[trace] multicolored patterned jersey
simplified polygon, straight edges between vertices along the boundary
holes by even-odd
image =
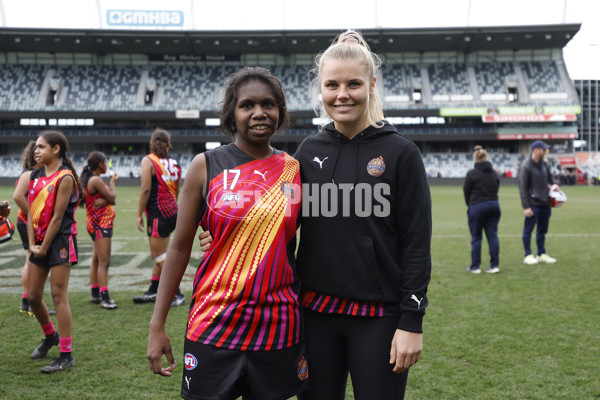
[[[50,176],[45,176],[45,168],[43,167],[32,171],[28,187],[29,212],[36,235],[36,243],[41,243],[45,237],[48,226],[53,216],[57,190],[62,180],[66,176],[70,176],[74,179],[72,172],[67,166],[62,166]],[[75,221],[74,216],[79,194],[75,184],[75,194],[70,199],[58,232],[60,234],[73,234],[74,225]]]
[[[103,196],[98,192],[93,195],[89,194],[87,186],[85,186],[85,203],[87,215],[87,231],[91,234],[99,229],[113,228],[113,223],[116,215],[113,207],[109,204],[99,208],[94,207],[94,202]],[[106,183],[104,183],[107,187]]]
[[[21,209],[19,209],[18,212],[17,216],[17,220],[22,222],[27,223],[27,218]]]
[[[214,239],[210,249],[204,256],[195,277],[186,337],[190,340],[222,348],[246,351],[265,351],[286,348],[298,343],[301,337],[299,286],[294,257],[297,223],[301,202],[301,192],[298,161],[286,154],[278,152],[264,160],[255,160],[231,143],[205,153],[208,183],[207,198],[200,215],[201,226],[210,231]]]
[[[22,222],[27,223],[27,217],[20,208],[19,208],[17,216],[17,220]],[[20,176],[24,174],[25,172],[32,171],[32,169],[25,169],[21,172]],[[17,187],[19,179],[18,178],[15,182],[15,188]]]
[[[178,207],[177,204],[177,189],[181,175],[181,170],[176,160],[168,158],[160,158],[154,154],[150,154],[146,156],[153,162],[155,173],[152,177],[151,191],[149,197],[146,207],[146,215],[155,216],[169,217],[177,214]]]

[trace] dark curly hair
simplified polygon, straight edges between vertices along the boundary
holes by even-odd
[[[290,125],[290,121],[286,103],[286,99],[283,90],[282,85],[278,78],[269,71],[261,67],[245,67],[229,76],[225,85],[225,92],[223,100],[219,104],[220,128],[226,134],[230,136],[234,136],[236,132],[235,111],[237,100],[237,93],[240,86],[249,81],[257,80],[262,82],[271,88],[279,110],[279,119],[277,129],[286,130]]]

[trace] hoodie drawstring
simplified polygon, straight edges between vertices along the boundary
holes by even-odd
[[[350,141],[353,143],[354,153],[354,165],[355,169],[354,174],[354,178],[352,182],[352,188],[349,190],[353,190],[358,182],[359,170],[358,160],[358,156],[359,148],[358,149],[360,139],[364,136],[364,132],[361,132],[355,139]],[[337,147],[334,165],[332,170],[332,174],[331,181],[335,184],[334,178],[335,170],[337,166],[340,151],[341,141],[341,135],[339,132],[337,135]]]
[[[335,170],[337,165],[340,149],[341,141],[340,136],[341,134],[339,133],[335,136],[337,136],[337,147],[336,154],[333,167],[332,169],[331,178],[332,183],[336,184],[335,183],[334,178]]]

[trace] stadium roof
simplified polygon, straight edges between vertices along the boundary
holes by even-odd
[[[260,53],[265,52],[279,54],[313,54],[325,49],[341,30],[293,30],[271,31],[155,31],[133,30],[66,30],[2,28],[0,32],[0,52],[82,53],[109,54],[117,53],[213,55]],[[400,29],[365,29],[361,30],[374,50],[381,52],[424,52],[457,51],[462,52],[527,49],[563,48],[579,30],[581,24],[556,24],[519,26]]]

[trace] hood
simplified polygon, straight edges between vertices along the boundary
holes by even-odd
[[[380,136],[390,134],[394,134],[398,131],[391,125],[387,121],[383,121],[384,123],[383,127],[379,128],[371,126],[368,127],[357,135],[354,138],[350,139],[335,129],[334,122],[330,122],[330,123],[323,127],[323,131],[332,136],[339,139],[340,142],[347,141],[345,142],[356,141],[368,141],[376,139]]]
[[[392,134],[396,134],[398,133],[395,127],[394,127],[384,120],[384,124],[380,129],[371,125],[351,139],[341,133],[335,129],[334,122],[331,122],[324,127],[323,130],[327,135],[336,140],[338,145],[333,167],[331,179],[332,183],[335,183],[334,178],[335,172],[337,165],[339,152],[341,143],[353,143],[354,147],[355,163],[355,171],[353,184],[356,185],[358,178],[358,155],[360,143],[375,140],[382,136]]]
[[[488,173],[493,171],[493,168],[491,162],[487,161],[482,161],[480,162],[476,162],[475,165],[475,169]]]

